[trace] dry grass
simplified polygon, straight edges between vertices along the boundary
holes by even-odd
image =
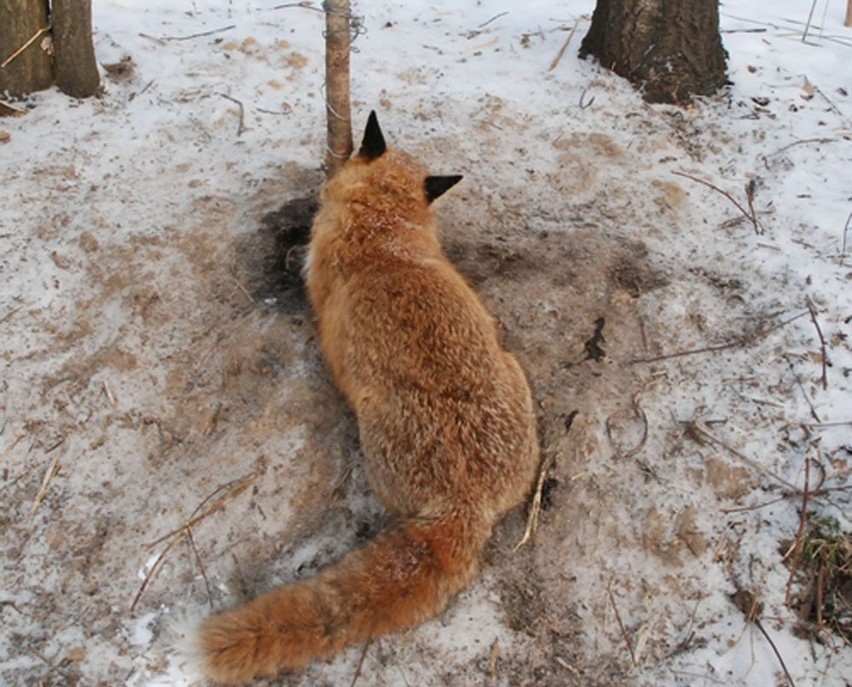
[[[819,517],[811,515],[803,536],[798,556],[798,579],[800,590],[791,603],[798,611],[804,623],[804,633],[825,640],[825,629],[837,634],[846,644],[852,645],[852,537],[841,530],[839,523],[832,518]]]

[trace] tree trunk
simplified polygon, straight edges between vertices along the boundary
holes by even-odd
[[[327,140],[326,163],[328,177],[332,177],[350,156],[353,149],[351,129],[350,82],[350,0],[325,0],[326,22],[326,94],[327,116]]]
[[[581,45],[580,57],[592,55],[603,65],[642,88],[645,99],[650,102],[687,103],[693,95],[712,95],[726,84],[726,52],[722,45],[719,29],[718,0],[598,0],[593,14],[591,26]]]
[[[55,81],[60,90],[73,97],[81,98],[90,97],[96,93],[100,84],[92,37],[91,0],[53,0],[52,26],[55,57]]]
[[[852,0],[847,0],[847,4],[845,20],[844,26],[848,27],[852,27]]]
[[[5,92],[14,97],[19,97],[33,91],[48,88],[53,82],[51,54],[43,48],[43,43],[48,37],[48,0],[0,0],[0,66],[0,98]]]

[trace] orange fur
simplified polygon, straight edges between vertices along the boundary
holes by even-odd
[[[301,667],[316,658],[329,656],[343,648],[434,617],[475,574],[478,558],[496,520],[528,493],[538,462],[538,446],[530,390],[518,362],[500,346],[496,324],[478,297],[441,252],[431,205],[424,189],[426,172],[404,153],[382,147],[382,155],[356,155],[323,188],[321,208],[313,223],[307,278],[308,291],[318,322],[321,347],[335,380],[356,412],[368,478],[380,501],[399,520],[395,526],[311,579],[276,589],[240,607],[207,620],[200,629],[199,646],[206,675],[230,685]]]

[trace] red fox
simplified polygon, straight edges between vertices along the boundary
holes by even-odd
[[[203,622],[196,640],[203,671],[216,682],[233,685],[305,666],[308,662],[436,616],[475,574],[478,560],[496,519],[526,498],[539,463],[536,422],[528,384],[517,360],[500,346],[497,324],[474,291],[442,253],[431,203],[459,181],[461,176],[431,176],[407,154],[386,146],[375,112],[370,113],[361,148],[322,189],[320,209],[313,223],[305,269],[308,293],[317,321],[321,348],[336,383],[356,413],[368,479],[380,502],[395,517],[395,525],[314,577],[281,587]]]

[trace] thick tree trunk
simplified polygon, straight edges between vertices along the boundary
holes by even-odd
[[[71,96],[81,98],[90,97],[96,93],[100,85],[98,69],[93,47],[91,13],[91,0],[53,0],[52,24],[55,55],[55,83],[65,93]]]
[[[351,129],[350,80],[350,0],[325,0],[326,20],[326,93],[327,115],[327,147],[326,158],[327,176],[332,177],[349,157],[353,149]]]
[[[645,99],[651,102],[686,103],[694,95],[712,95],[726,83],[726,52],[722,45],[719,29],[718,0],[597,0],[590,29],[581,44],[580,57],[593,56],[603,65],[642,88]]]
[[[48,0],[0,0],[0,66],[0,98],[5,92],[14,97],[19,97],[33,91],[48,88],[53,82],[51,54],[43,48],[43,42],[50,37],[46,30],[48,26]]]

